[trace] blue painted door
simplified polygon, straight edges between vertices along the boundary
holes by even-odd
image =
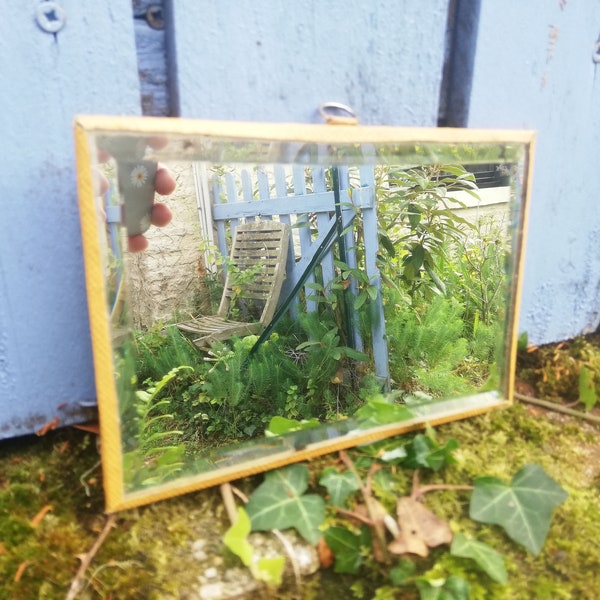
[[[48,422],[64,424],[86,419],[84,405],[96,403],[78,222],[71,122],[76,113],[123,114],[173,114],[199,118],[309,122],[319,121],[318,105],[328,100],[351,104],[364,124],[432,126],[451,123],[482,127],[523,127],[539,129],[539,148],[534,186],[521,326],[537,344],[563,338],[597,327],[600,316],[600,212],[596,207],[600,131],[599,64],[600,5],[597,0],[546,0],[487,2],[476,0],[380,0],[373,2],[298,0],[166,0],[161,13],[160,1],[138,0],[60,0],[56,2],[7,2],[2,13],[0,119],[3,134],[2,227],[0,234],[0,438],[34,432]]]

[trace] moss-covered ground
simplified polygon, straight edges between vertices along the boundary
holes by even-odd
[[[509,540],[500,528],[476,524],[468,519],[468,495],[456,491],[431,492],[425,497],[428,507],[463,531],[472,531],[504,555],[509,575],[509,585],[500,586],[439,549],[419,566],[431,575],[445,577],[453,573],[470,580],[473,599],[597,599],[600,587],[600,428],[577,418],[518,403],[511,408],[437,428],[440,443],[453,436],[459,443],[456,463],[422,479],[424,483],[470,484],[476,476],[493,475],[508,481],[524,463],[539,463],[570,495],[556,511],[546,543],[539,556],[533,556]],[[106,522],[95,435],[69,428],[36,437],[0,442],[0,600],[65,599],[82,557],[93,545]],[[114,526],[86,571],[85,588],[76,598],[139,599],[198,598],[199,571],[234,560],[223,552],[220,539],[229,524],[217,488],[195,493],[119,514]],[[384,580],[364,573],[361,578],[334,575],[329,568],[306,580],[299,597],[331,600],[356,597],[373,598]],[[378,598],[416,598],[416,592],[398,590],[394,592],[380,590]],[[333,454],[313,462],[312,469],[321,470],[338,459]],[[247,491],[258,481],[239,482]],[[200,554],[196,542],[205,539]]]

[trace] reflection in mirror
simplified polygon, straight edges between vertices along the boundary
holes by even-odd
[[[94,278],[102,278],[103,310],[89,297],[97,373],[110,373],[109,391],[98,389],[101,419],[108,446],[104,457],[109,509],[130,506],[392,434],[489,410],[510,400],[517,282],[532,136],[526,132],[464,133],[438,139],[432,131],[386,129],[383,138],[376,128],[356,128],[314,127],[309,135],[284,137],[271,126],[272,138],[261,127],[240,125],[237,139],[229,133],[205,135],[202,123],[177,122],[171,134],[150,118],[131,122],[131,133],[84,118],[78,144],[93,156],[80,169],[80,182],[96,176],[95,211],[88,210],[93,200],[80,185],[89,289]],[[99,365],[103,335],[107,338],[111,366]],[[85,240],[92,217],[94,244]],[[173,219],[155,218],[166,206]],[[90,266],[95,257],[102,265],[98,271]],[[163,187],[167,174],[175,185]]]

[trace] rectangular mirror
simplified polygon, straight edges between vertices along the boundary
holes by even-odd
[[[108,512],[132,507],[423,427],[479,414],[508,404],[512,398],[518,301],[528,192],[531,178],[533,139],[532,132],[192,121],[176,119],[95,117],[77,117],[75,127],[82,233],[100,419],[105,492]]]

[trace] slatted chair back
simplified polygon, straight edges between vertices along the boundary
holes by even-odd
[[[206,348],[216,341],[228,339],[236,335],[241,336],[260,332],[271,320],[276,309],[285,275],[285,270],[290,238],[290,226],[277,221],[254,221],[238,225],[234,233],[224,289],[221,301],[216,316],[202,316],[177,324],[180,330],[197,335],[192,341],[201,348]]]
[[[232,301],[237,300],[243,304],[260,306],[262,303],[262,309],[258,321],[263,325],[269,324],[276,309],[284,278],[290,234],[288,225],[275,221],[256,221],[239,225],[235,231],[223,294],[217,315],[223,318],[231,318]],[[253,271],[254,275],[246,279],[243,274]],[[237,306],[235,311],[240,311],[243,307]]]

